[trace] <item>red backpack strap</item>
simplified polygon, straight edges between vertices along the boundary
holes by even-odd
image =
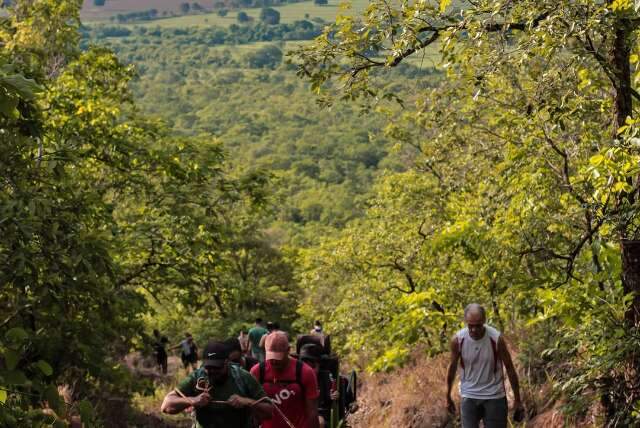
[[[464,341],[464,337],[462,338],[458,338],[458,343],[460,358],[460,364],[463,370],[465,368],[464,363],[464,361],[462,355],[462,348]]]
[[[498,368],[498,361],[497,344],[496,340],[495,340],[491,337],[490,336],[490,340],[492,348],[493,353],[494,367],[494,372],[496,372]]]

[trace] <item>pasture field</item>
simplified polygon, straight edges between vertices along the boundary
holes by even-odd
[[[108,20],[109,16],[114,16],[121,13],[125,13],[141,11],[152,9],[157,9],[161,16],[163,12],[179,14],[179,5],[187,0],[106,0],[104,6],[98,7],[94,6],[93,0],[84,0],[81,12],[81,19],[85,21]],[[211,1],[203,1],[199,3],[205,8]]]
[[[281,13],[281,23],[288,23],[304,19],[308,14],[308,19],[320,18],[326,21],[333,21],[338,14],[358,13],[364,10],[368,4],[368,0],[354,0],[350,2],[352,6],[350,10],[341,9],[342,0],[330,0],[327,5],[319,6],[310,1],[289,4],[273,7]],[[82,18],[85,23],[89,23],[93,21],[103,21],[114,15],[139,10],[158,9],[160,14],[165,10],[177,12],[179,5],[183,0],[107,0],[104,7],[111,4],[109,11],[97,11],[91,0],[85,0],[85,6],[83,7]],[[237,15],[240,10],[230,10],[227,16],[222,17],[215,13],[194,14],[171,17],[120,25],[137,25],[149,27],[170,27],[174,28],[215,26],[226,27],[237,22]],[[243,9],[247,14],[257,20],[260,13],[260,8]],[[135,9],[131,6],[127,9],[123,9],[125,3],[143,4],[147,6]],[[162,9],[162,6],[173,9]]]

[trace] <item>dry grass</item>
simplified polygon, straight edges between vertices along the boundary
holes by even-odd
[[[459,421],[448,416],[446,409],[446,375],[449,355],[444,354],[434,358],[428,358],[418,355],[412,364],[392,373],[377,374],[363,377],[358,396],[359,411],[349,417],[349,426],[355,428],[448,428],[459,427]],[[518,425],[510,421],[510,427],[543,428],[563,428],[568,427],[589,428],[602,426],[602,411],[596,402],[588,414],[580,420],[568,420],[561,411],[562,402],[554,400],[550,384],[534,389],[527,387],[525,378],[521,377],[522,393],[525,406],[532,417],[527,422]],[[508,382],[506,382],[508,401],[513,404],[513,394]],[[454,389],[454,402],[459,403],[456,385]],[[517,355],[512,347],[512,355],[517,362]]]
[[[359,410],[350,417],[349,423],[352,428],[391,428],[421,428],[442,427],[452,424],[446,412],[446,375],[448,359],[445,354],[432,359],[418,358],[415,363],[389,374],[378,374],[365,377],[359,392]]]

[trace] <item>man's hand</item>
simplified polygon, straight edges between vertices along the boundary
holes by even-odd
[[[251,400],[251,399],[234,394],[234,395],[230,396],[228,400],[227,399],[228,404],[235,408],[243,408],[251,406],[253,404],[253,400]]]
[[[191,405],[195,408],[200,408],[205,406],[208,405],[211,399],[209,393],[207,392],[203,392],[203,393],[197,396],[193,399],[191,401]]]
[[[449,395],[447,398],[447,410],[450,414],[455,415],[456,411],[456,407],[454,402],[453,401]]]
[[[514,401],[514,409],[513,418],[515,422],[521,422],[524,420],[525,416],[525,411],[524,407],[520,401]]]

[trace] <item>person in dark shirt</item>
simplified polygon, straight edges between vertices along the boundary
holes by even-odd
[[[338,394],[337,389],[332,389],[332,375],[326,371],[321,371],[322,350],[317,344],[304,344],[300,350],[299,359],[312,368],[316,374],[319,390],[318,404],[319,426],[321,428],[327,427],[331,416],[331,410],[333,402],[338,399]]]
[[[196,428],[218,428],[222,427],[247,428],[252,427],[252,416],[259,420],[263,420],[272,417],[273,407],[266,395],[264,389],[250,374],[236,366],[229,363],[227,346],[220,342],[210,342],[205,348],[202,355],[202,366],[193,372],[165,397],[161,407],[161,412],[169,414],[176,414],[190,407],[195,408]]]
[[[242,347],[240,341],[236,338],[231,338],[225,341],[225,345],[227,345],[229,353],[229,359],[230,363],[235,364],[239,366],[243,369],[249,372],[253,366],[259,363],[258,360],[250,356],[244,355],[242,351]]]
[[[154,352],[159,370],[162,374],[167,374],[168,358],[167,352],[165,348],[168,344],[168,340],[166,336],[161,336],[159,330],[154,329],[153,333],[155,341],[153,347],[154,345]]]

